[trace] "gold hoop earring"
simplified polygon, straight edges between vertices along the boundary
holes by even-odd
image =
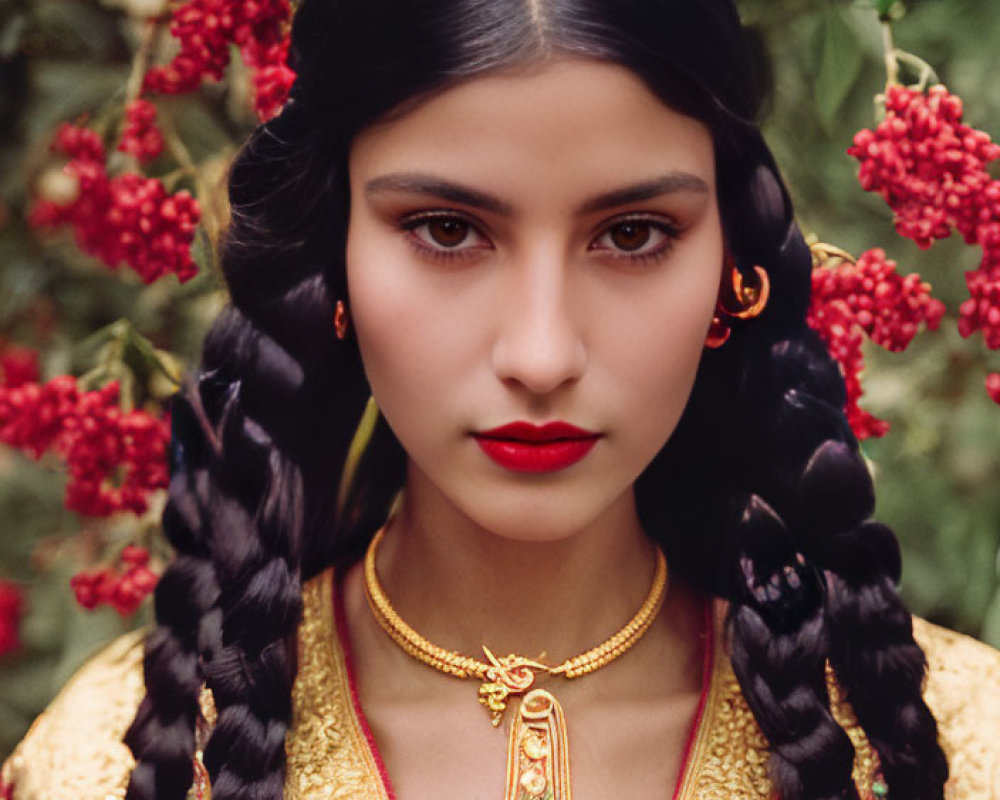
[[[753,270],[756,281],[748,282],[742,272],[730,260],[731,268],[731,294],[728,298],[724,296],[720,298],[720,311],[733,318],[744,320],[755,318],[762,314],[769,300],[770,290],[769,276],[762,267],[755,265]]]
[[[754,281],[749,281],[736,266],[732,256],[727,253],[723,269],[722,285],[716,307],[706,340],[706,347],[717,349],[724,345],[731,335],[730,319],[746,320],[758,317],[762,314],[768,302],[770,294],[770,285],[768,273],[758,265],[753,266]]]
[[[334,318],[334,330],[337,339],[342,341],[346,338],[348,331],[350,322],[346,307],[342,300],[337,300],[335,307]]]

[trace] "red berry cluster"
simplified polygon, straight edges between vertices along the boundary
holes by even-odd
[[[106,155],[104,145],[99,135],[95,132],[85,127],[64,123],[57,130],[51,146],[53,151],[67,155],[70,159],[83,163],[92,163],[102,166],[106,163]]]
[[[53,144],[54,150],[70,157],[63,171],[77,180],[79,188],[75,198],[64,205],[45,199],[36,202],[28,220],[35,227],[50,227],[66,224],[74,229],[78,244],[83,251],[98,258],[114,270],[123,262],[136,271],[147,284],[167,274],[175,274],[182,283],[197,275],[197,267],[190,255],[190,247],[200,216],[199,203],[185,190],[170,196],[159,180],[130,172],[110,179],[105,170],[105,153],[101,141],[93,131],[65,123],[58,131]]]
[[[866,252],[854,263],[846,261],[833,268],[820,266],[813,270],[811,304],[808,315],[808,324],[819,333],[840,365],[847,385],[847,402],[845,410],[849,423],[859,439],[884,436],[890,425],[860,408],[858,404],[862,394],[860,375],[864,367],[862,344],[864,334],[883,348],[895,352],[903,351],[916,335],[922,323],[932,330],[938,327],[945,311],[944,304],[930,296],[930,286],[914,273],[902,278],[896,271],[896,262],[887,259],[884,250],[873,249]]]
[[[29,348],[12,345],[5,346],[0,343],[0,386],[15,388],[24,384],[38,381],[40,374],[37,352]]]
[[[978,242],[978,227],[989,220],[991,206],[995,204],[997,188],[986,171],[986,164],[1000,157],[1000,145],[992,143],[988,134],[962,124],[963,106],[961,99],[940,86],[932,87],[927,93],[897,85],[889,88],[886,95],[886,117],[874,131],[865,129],[858,133],[848,153],[860,161],[859,178],[864,190],[878,193],[895,212],[897,232],[927,248],[934,240],[948,237],[957,228],[969,244]]]
[[[118,150],[131,154],[141,163],[145,164],[155,159],[162,153],[164,145],[163,135],[156,126],[157,109],[149,100],[138,99],[129,103],[125,109],[125,122],[118,146]]]
[[[229,49],[232,44],[239,48],[243,61],[252,69],[256,92],[255,107],[260,118],[265,120],[278,112],[285,101],[294,76],[286,66],[291,8],[289,0],[189,0],[178,5],[173,9],[170,29],[180,46],[180,51],[169,64],[151,69],[145,77],[144,90],[172,94],[188,92],[197,89],[205,78],[220,80],[229,62]]]
[[[253,82],[255,90],[255,109],[260,120],[266,120],[278,115],[288,98],[290,90],[295,79],[295,74],[285,63],[289,41],[285,41],[280,47],[280,55],[274,56],[276,60],[258,67],[255,71],[253,77]]]
[[[100,569],[82,571],[73,576],[70,583],[78,603],[85,609],[92,610],[103,604],[111,606],[122,616],[128,616],[135,612],[145,597],[153,591],[159,578],[148,566],[150,556],[148,550],[131,544],[123,549],[119,557],[120,564],[116,567],[108,566]]]
[[[874,131],[866,129],[858,132],[848,153],[860,161],[859,179],[864,189],[878,193],[894,211],[897,231],[924,248],[957,230],[967,243],[982,246],[983,256],[979,269],[965,273],[970,296],[960,307],[959,331],[964,338],[982,330],[989,349],[1000,349],[1000,181],[991,177],[986,166],[1000,158],[1000,145],[992,142],[988,134],[963,123],[963,101],[939,85],[925,92],[892,85],[886,92],[886,117]],[[997,399],[1000,393],[990,390],[991,397]],[[989,385],[995,386],[998,380],[991,377]]]
[[[996,403],[1000,404],[1000,373],[993,373],[988,375],[986,381],[986,387],[989,395]]]
[[[987,346],[991,349],[1000,349],[1000,231],[998,231],[998,242],[989,248],[984,244],[984,257],[978,270],[966,272],[966,282],[971,297],[960,306],[959,330],[962,336],[968,337],[978,330],[983,331]]]
[[[44,384],[32,382],[13,387],[0,386],[0,441],[16,448],[36,459],[51,449],[66,462],[69,478],[65,499],[65,507],[88,516],[106,517],[121,510],[141,514],[147,510],[149,493],[167,486],[169,480],[167,452],[170,437],[169,420],[155,418],[143,411],[122,412],[118,405],[119,385],[114,381],[98,391],[81,392],[72,376],[60,376]],[[122,474],[120,485],[113,485],[112,478]]]
[[[23,603],[22,592],[17,584],[4,580],[0,580],[0,656],[18,649],[20,645],[19,634],[19,626]]]

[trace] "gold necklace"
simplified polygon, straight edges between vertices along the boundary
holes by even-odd
[[[614,661],[634,646],[649,628],[664,600],[668,583],[668,572],[665,557],[660,549],[656,548],[656,567],[650,591],[640,608],[624,627],[597,646],[556,666],[550,666],[513,654],[498,659],[484,644],[484,661],[436,646],[415,631],[396,612],[381,586],[375,565],[377,551],[385,532],[384,526],[374,536],[366,552],[364,567],[366,597],[375,618],[388,635],[407,653],[422,663],[459,678],[474,677],[481,681],[478,700],[491,712],[493,727],[499,727],[511,696],[522,696],[518,716],[511,728],[508,749],[506,800],[571,800],[567,736],[563,710],[554,696],[542,689],[532,689],[537,673],[573,678],[588,674]]]

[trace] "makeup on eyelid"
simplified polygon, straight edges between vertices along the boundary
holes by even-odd
[[[639,213],[630,213],[602,223],[599,236],[592,237],[586,249],[592,252],[604,252],[617,261],[643,263],[666,256],[674,243],[684,232],[682,228],[671,221]],[[479,252],[494,249],[493,245],[475,222],[455,211],[439,210],[408,215],[397,223],[400,229],[408,234],[408,241],[420,254],[435,258],[450,259],[463,256],[473,256]],[[625,243],[615,237],[634,237],[638,230],[640,241]],[[426,236],[417,233],[426,228]],[[433,232],[433,226],[438,226],[437,235]]]

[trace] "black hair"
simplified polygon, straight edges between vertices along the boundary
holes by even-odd
[[[125,739],[138,760],[127,793],[128,800],[182,800],[189,783],[200,685],[211,687],[220,717],[203,754],[216,800],[281,798],[302,581],[326,568],[355,561],[382,522],[405,477],[405,453],[381,416],[341,504],[336,489],[369,393],[355,339],[336,340],[332,323],[334,302],[347,296],[344,258],[349,204],[346,161],[351,141],[364,127],[467,78],[561,53],[615,63],[634,71],[666,105],[705,122],[714,137],[720,209],[728,248],[742,270],[759,263],[771,277],[771,301],[760,319],[739,323],[726,346],[705,353],[689,403],[673,435],[635,484],[643,527],[666,550],[673,573],[730,602],[728,626],[733,666],[744,695],[770,746],[771,782],[784,800],[858,797],[850,776],[854,747],[832,716],[823,673],[828,661],[876,752],[893,795],[911,800],[941,800],[948,772],[932,716],[920,694],[926,659],[912,636],[912,619],[895,592],[900,572],[898,545],[890,529],[870,520],[874,507],[872,482],[844,416],[845,384],[837,366],[805,321],[810,289],[811,256],[794,222],[789,196],[755,122],[758,102],[739,18],[730,0],[302,0],[293,29],[292,64],[298,76],[284,112],[258,129],[233,165],[230,182],[232,217],[221,262],[232,300],[206,337],[200,374],[175,401],[172,476],[163,526],[178,555],[155,590],[158,627],[148,638],[145,663],[147,694]]]

